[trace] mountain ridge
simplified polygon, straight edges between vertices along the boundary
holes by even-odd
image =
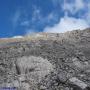
[[[81,30],[77,30],[64,33],[60,34],[61,33],[47,33],[49,34],[43,33],[37,34],[37,36],[35,38],[34,35],[30,36],[27,36],[24,38],[17,39],[17,38],[5,40],[5,39],[0,40],[0,87],[14,87],[18,90],[90,90],[90,29],[88,28],[89,29]]]

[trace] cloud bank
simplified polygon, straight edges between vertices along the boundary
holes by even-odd
[[[68,11],[70,13],[74,14],[81,10],[83,10],[85,8],[85,4],[84,0],[73,0],[73,2],[66,2],[71,0],[64,0],[64,2],[62,8],[64,11]]]
[[[23,27],[23,31],[24,30],[26,35],[29,34],[36,32],[42,31],[43,32],[59,33],[73,30],[80,29],[82,30],[83,29],[90,27],[90,0],[50,0],[53,2],[54,8],[51,12],[44,11],[42,7],[40,6],[34,6],[33,4],[32,10],[32,14],[31,19],[27,17],[29,16],[30,17],[28,12],[23,14],[25,15],[23,17],[21,12],[24,12],[19,10],[16,11],[12,21],[13,21],[13,26],[18,26]],[[47,13],[47,15],[42,15],[45,13]],[[60,6],[57,9],[57,7],[59,4]],[[21,25],[18,25],[19,24]]]
[[[49,26],[44,29],[44,32],[46,32],[59,33],[73,30],[80,29],[82,30],[83,29],[90,27],[90,20],[89,22],[90,16],[90,2],[88,1],[89,2],[85,2],[85,0],[73,0],[73,2],[67,2],[71,0],[64,0],[62,7],[63,13],[64,11],[64,16],[61,18],[60,19],[57,25],[56,23],[53,27],[49,27]],[[87,11],[85,12],[84,13],[79,15],[78,18],[77,18],[72,15],[78,14],[76,13],[81,13],[81,11]],[[70,13],[72,16],[69,16]]]
[[[83,19],[78,19],[71,17],[67,17],[69,16],[65,17],[64,17],[60,19],[60,22],[52,27],[46,27],[44,30],[44,32],[48,32],[59,33],[73,30],[80,29],[84,29],[89,27],[88,23]]]

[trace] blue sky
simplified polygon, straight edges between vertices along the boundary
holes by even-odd
[[[15,36],[28,34],[34,32],[51,32],[55,33],[56,32],[61,33],[59,32],[64,32],[77,29],[84,29],[90,26],[90,0],[0,0],[0,37],[11,37]]]

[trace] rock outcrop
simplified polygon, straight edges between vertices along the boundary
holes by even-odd
[[[81,30],[77,30],[64,33],[40,33],[29,36],[24,36],[26,37],[20,38],[0,39],[0,88],[3,88],[7,87],[12,88],[16,88],[16,90],[90,90],[90,29],[88,28],[89,29]]]

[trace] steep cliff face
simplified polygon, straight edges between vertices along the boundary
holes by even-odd
[[[35,34],[31,36],[26,36],[22,38],[6,39],[0,39],[0,87],[16,87],[17,89],[18,90],[90,90],[90,29],[85,29],[87,30],[81,30],[83,31],[77,30],[73,31],[64,33],[43,33]]]

